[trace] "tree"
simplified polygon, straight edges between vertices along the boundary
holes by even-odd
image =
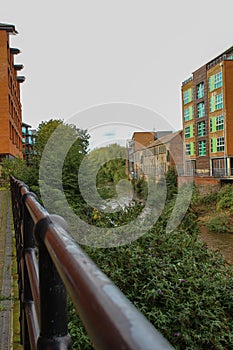
[[[9,176],[12,175],[18,179],[24,181],[25,183],[28,177],[28,171],[27,166],[24,160],[20,158],[16,158],[14,159],[4,159],[2,162],[2,169],[1,174],[3,179],[9,179]]]
[[[89,158],[91,163],[99,169],[96,180],[97,186],[102,186],[108,184],[116,184],[120,180],[126,178],[126,151],[125,147],[123,147],[117,144],[111,144],[111,145],[97,149],[93,150],[90,154]]]
[[[61,119],[56,120],[51,120],[47,122],[43,122],[39,125],[36,142],[36,147],[40,182],[40,187],[45,193],[47,190],[51,198],[51,203],[54,207],[54,201],[58,203],[62,203],[62,193],[64,192],[69,202],[76,202],[81,200],[80,190],[78,183],[78,176],[79,168],[84,156],[86,155],[89,143],[89,136],[86,130],[82,130],[74,125],[64,123]]]
[[[62,120],[60,119],[51,119],[48,121],[43,121],[39,124],[36,135],[36,140],[35,149],[37,156],[40,159],[42,155],[44,149],[49,139],[52,134],[56,129],[58,126],[64,124]]]

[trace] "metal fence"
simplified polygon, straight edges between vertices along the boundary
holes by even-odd
[[[94,349],[118,350],[123,349],[140,350],[164,350],[173,348],[153,326],[133,305],[113,283],[94,263],[68,234],[64,219],[55,215],[51,216],[38,202],[35,195],[29,191],[25,184],[11,177],[11,183],[12,203],[17,253],[20,308],[21,341],[25,349],[54,350],[72,349],[72,341],[69,335],[67,325],[67,292],[68,292],[89,336]]]

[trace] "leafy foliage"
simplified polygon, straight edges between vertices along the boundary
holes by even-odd
[[[125,158],[126,152],[125,148],[117,144],[111,144],[111,145],[104,147],[99,148],[92,151],[89,156],[90,163],[94,165],[98,170],[96,179],[96,183],[97,187],[107,185],[112,183],[116,184],[120,180],[126,178],[126,162]]]
[[[219,192],[217,196],[217,210],[228,210],[231,212],[233,212],[233,186],[230,184],[226,184],[228,185],[223,186]]]
[[[230,219],[228,215],[224,213],[218,213],[217,215],[212,217],[206,224],[206,225],[209,230],[209,231],[217,233],[233,233],[232,223],[232,219]]]
[[[192,350],[208,348],[214,350],[233,349],[233,344],[232,330],[233,326],[232,310],[233,306],[233,270],[224,264],[222,256],[207,249],[205,245],[197,240],[198,232],[195,220],[195,214],[191,208],[187,212],[184,219],[178,229],[168,234],[165,229],[176,199],[175,195],[166,205],[163,212],[156,225],[145,235],[138,240],[124,246],[108,249],[83,247],[96,263],[115,283],[123,292],[170,342],[177,349],[188,349]]]

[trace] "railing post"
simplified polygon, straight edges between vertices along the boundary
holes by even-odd
[[[41,220],[36,226],[35,233],[36,240],[39,248],[39,270],[40,292],[40,316],[41,314],[40,327],[41,331],[37,346],[37,350],[60,350],[71,349],[71,339],[68,333],[67,308],[67,295],[66,290],[55,267],[42,239],[42,235],[45,235],[48,225],[52,223],[49,218]]]

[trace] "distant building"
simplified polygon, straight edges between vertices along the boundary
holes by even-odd
[[[183,128],[183,135],[186,151],[186,175],[191,175],[208,177],[229,178],[233,176],[233,144],[232,140],[233,130],[233,46],[195,71],[190,78],[182,83],[182,106]]]
[[[14,25],[0,23],[0,136],[0,160],[6,158],[13,158],[18,156],[22,158],[22,114],[20,98],[20,84],[26,79],[22,76],[18,76],[18,72],[24,67],[20,64],[15,64],[14,60],[14,56],[20,53],[19,49],[10,47],[10,35],[15,35],[17,32]]]
[[[146,179],[150,178],[155,180],[159,180],[163,176],[166,174],[169,169],[174,168],[179,175],[183,175],[183,147],[182,130],[173,133],[169,133],[165,136],[159,138],[147,146],[136,151],[134,155],[134,167],[137,179],[143,176]]]
[[[30,165],[31,163],[32,157],[34,154],[35,136],[35,130],[31,129],[31,126],[25,123],[22,123],[22,143],[23,147],[22,151],[23,153],[23,157],[25,160],[27,165]]]
[[[137,158],[140,153],[141,150],[148,148],[157,140],[163,137],[172,133],[172,131],[154,131],[150,132],[134,132],[132,139],[127,141],[126,149],[127,151],[127,174],[132,178],[136,178],[141,175],[141,167],[140,163]]]
[[[148,145],[155,140],[156,136],[156,134],[153,130],[152,132],[134,132],[131,140],[128,140],[126,146],[126,153],[127,151],[126,160],[126,169],[127,175],[128,175],[132,178],[136,177],[135,176],[134,161],[134,153],[140,149]]]

